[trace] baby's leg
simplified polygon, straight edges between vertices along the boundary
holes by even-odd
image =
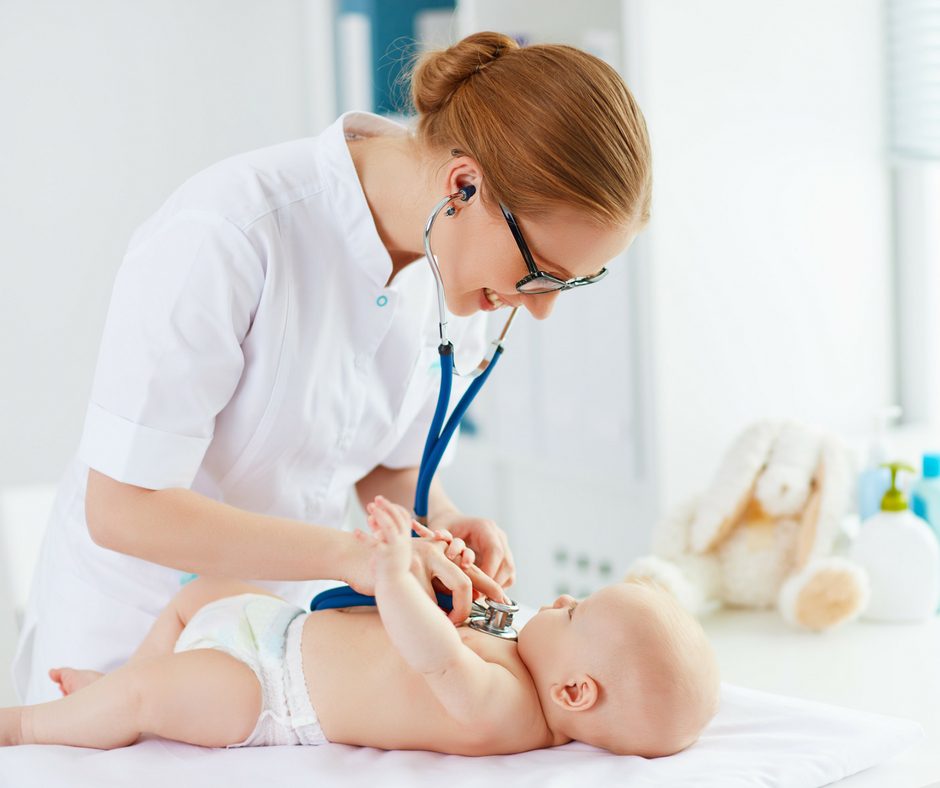
[[[235,579],[219,578],[200,576],[182,587],[174,596],[158,617],[137,649],[129,658],[128,663],[142,658],[173,653],[174,646],[183,629],[200,608],[213,601],[226,597],[247,593],[255,593],[276,596],[267,590]]]
[[[133,744],[142,733],[152,733],[166,738],[209,747],[225,746],[245,739],[254,728],[261,710],[261,686],[251,668],[228,654],[212,649],[198,649],[180,653],[144,658],[126,664],[89,685],[60,700],[20,708],[20,741],[11,740],[11,731],[0,730],[0,743],[53,743],[107,749]],[[12,727],[16,709],[6,709],[0,716],[0,726]]]
[[[155,656],[172,654],[176,642],[185,626],[201,607],[220,598],[246,593],[256,593],[276,596],[267,590],[238,580],[201,576],[182,587],[171,599],[136,650],[128,659],[128,663]],[[59,684],[61,693],[66,696],[100,679],[103,674],[97,671],[80,670],[68,666],[49,670],[50,679]]]

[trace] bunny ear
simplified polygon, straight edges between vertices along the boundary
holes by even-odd
[[[779,422],[766,420],[755,423],[744,430],[726,452],[719,468],[710,486],[700,498],[696,516],[690,527],[690,546],[694,552],[705,553],[715,548],[728,536],[743,513],[752,496],[757,477],[766,463],[779,430]]]
[[[824,557],[831,553],[850,499],[853,469],[849,449],[836,435],[828,434],[823,438],[819,463],[813,482],[814,489],[801,518],[797,544],[796,567],[801,569],[811,558]]]

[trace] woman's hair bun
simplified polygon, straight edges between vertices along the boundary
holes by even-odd
[[[417,111],[422,114],[430,114],[438,111],[445,105],[453,93],[466,81],[508,52],[521,48],[515,40],[502,33],[486,31],[472,34],[449,48],[423,53],[413,68],[411,88],[412,100]]]

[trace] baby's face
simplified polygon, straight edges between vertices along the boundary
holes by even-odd
[[[633,588],[624,583],[606,587],[579,601],[567,594],[560,596],[550,605],[541,607],[538,612],[520,631],[518,639],[519,654],[536,681],[567,666],[584,666],[592,658],[596,658],[599,652],[610,648],[620,638],[610,638],[610,627],[622,628],[629,625],[629,620],[623,620],[630,614]],[[627,655],[620,655],[621,659],[655,658],[656,644],[652,643],[650,648]],[[635,615],[640,615],[643,611],[637,610]]]

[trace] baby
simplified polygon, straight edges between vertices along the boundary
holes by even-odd
[[[717,710],[719,682],[715,656],[699,624],[661,586],[636,580],[608,586],[579,602],[567,595],[544,607],[520,630],[517,643],[464,626],[455,627],[410,572],[413,524],[410,512],[380,497],[367,507],[371,535],[359,533],[370,548],[377,606],[324,610],[311,614],[259,588],[228,580],[198,578],[180,590],[131,659],[111,674],[55,668],[49,675],[60,684],[66,697],[46,704],[0,709],[0,744],[55,743],[108,749],[133,744],[143,732],[204,746],[343,743],[389,749],[419,749],[466,755],[509,754],[581,740],[616,753],[655,757],[673,754],[691,745]]]

